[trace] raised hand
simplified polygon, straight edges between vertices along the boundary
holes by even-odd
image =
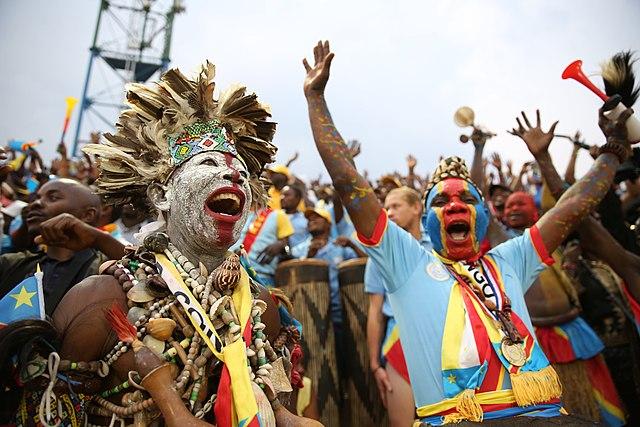
[[[409,154],[406,159],[408,168],[409,169],[411,170],[414,169],[417,164],[417,160],[413,155]]]
[[[297,150],[287,161],[285,164],[285,166],[290,167],[293,162],[298,159],[299,155],[299,153]]]
[[[306,58],[302,60],[307,73],[304,83],[304,92],[306,96],[323,94],[330,75],[330,66],[334,56],[334,53],[330,52],[329,41],[319,41],[317,45],[314,48],[314,67],[310,66]]]
[[[496,152],[491,155],[491,164],[499,171],[503,170],[502,169],[502,161],[500,155]]]
[[[102,232],[72,215],[68,213],[62,213],[57,216],[42,222],[40,226],[40,235],[36,237],[35,243],[64,248],[74,251],[79,251],[96,246],[97,235]]]
[[[526,162],[522,164],[522,166],[519,175],[521,177],[525,175],[531,167],[532,166],[532,162]]]
[[[513,162],[512,160],[508,160],[506,163],[506,166],[508,174],[513,175]]]
[[[352,244],[351,240],[346,236],[338,236],[334,241],[335,244],[342,247],[350,247]]]
[[[525,113],[521,111],[522,118],[526,126],[523,126],[519,118],[515,118],[519,127],[507,132],[513,135],[520,137],[525,143],[530,151],[534,156],[547,151],[550,144],[553,139],[555,129],[559,121],[553,123],[547,132],[544,132],[541,128],[540,112],[536,109],[536,126],[534,127],[531,125]]]
[[[619,95],[615,95],[607,100],[599,111],[599,119],[598,124],[603,133],[607,137],[607,141],[614,140],[629,145],[627,134],[626,121],[633,114],[633,110],[629,108],[621,112],[617,118],[612,120],[604,113],[606,113],[617,106],[621,99]]]

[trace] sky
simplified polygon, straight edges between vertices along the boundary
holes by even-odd
[[[534,117],[536,107],[541,110],[544,129],[556,120],[560,120],[556,133],[572,134],[579,129],[589,144],[604,143],[597,125],[598,98],[574,81],[561,80],[562,70],[575,59],[584,60],[584,70],[600,87],[599,63],[620,50],[640,50],[640,0],[547,0],[541,1],[483,0],[414,1],[352,0],[240,0],[228,2],[208,0],[183,0],[187,10],[175,18],[170,64],[190,74],[207,58],[216,64],[218,89],[240,81],[272,107],[273,119],[279,123],[274,142],[279,148],[277,160],[284,163],[295,151],[301,155],[291,168],[295,174],[310,180],[325,171],[313,144],[302,87],[304,76],[302,57],[312,57],[312,47],[319,39],[329,39],[335,54],[326,96],[335,124],[345,139],[359,139],[363,152],[356,160],[357,167],[375,177],[394,170],[405,171],[405,157],[412,153],[418,160],[417,172],[423,174],[433,170],[440,155],[459,155],[471,161],[473,147],[459,142],[459,134],[469,130],[457,127],[451,118],[458,107],[466,105],[474,109],[477,123],[499,134],[487,144],[486,153],[497,152],[517,166],[531,158],[523,143],[505,131],[515,126],[515,118],[522,109]],[[66,96],[81,96],[99,4],[99,0],[0,0],[0,91],[6,101],[0,104],[0,144],[14,138],[28,140],[42,138],[41,153],[50,160],[60,137]],[[570,142],[556,138],[551,149],[556,166],[563,172],[571,150]],[[578,174],[584,173],[592,162],[586,152],[580,152]],[[66,142],[72,144],[78,112],[76,108]],[[111,130],[94,118],[88,125],[104,131]]]

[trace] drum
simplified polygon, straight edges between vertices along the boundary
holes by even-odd
[[[339,413],[339,394],[334,332],[330,314],[330,294],[328,264],[325,260],[309,259],[293,260],[280,263],[276,271],[275,278],[276,286],[282,289],[290,298],[294,308],[293,316],[301,322],[303,331],[301,344],[304,352],[306,363],[306,370],[305,375],[310,378],[317,391],[317,400],[319,412],[321,416],[320,420],[325,426],[334,427],[340,426]]]
[[[387,425],[386,412],[379,395],[375,380],[369,369],[369,356],[366,335],[367,315],[369,303],[364,287],[364,275],[367,258],[358,258],[345,261],[338,265],[340,289],[343,313],[343,325],[345,341],[345,353],[340,356],[346,358],[347,373],[343,379],[346,391],[346,400],[343,406],[343,419],[348,420],[347,425],[359,425],[378,426]]]

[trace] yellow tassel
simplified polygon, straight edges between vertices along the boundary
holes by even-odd
[[[443,424],[456,424],[466,420],[466,418],[460,414],[456,412],[450,414],[444,415],[443,420],[442,419]]]
[[[516,402],[520,406],[527,406],[535,404],[543,403],[556,398],[560,398],[562,391],[562,387],[556,372],[551,366],[548,366],[536,372],[523,372],[516,374],[511,374],[510,376],[512,387]]]
[[[481,422],[483,418],[483,412],[481,407],[475,395],[475,391],[471,389],[465,389],[458,397],[458,401],[456,407],[457,412],[466,420],[476,422]]]

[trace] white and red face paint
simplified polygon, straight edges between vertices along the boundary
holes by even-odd
[[[214,151],[207,151],[198,154],[185,162],[175,171],[166,184],[166,197],[169,204],[167,219],[167,228],[180,235],[184,245],[192,245],[200,250],[213,249],[226,249],[237,240],[247,219],[252,201],[247,171],[243,163],[231,154]]]

